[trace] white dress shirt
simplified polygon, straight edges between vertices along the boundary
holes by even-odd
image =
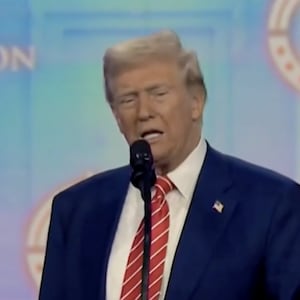
[[[169,207],[170,217],[169,237],[162,284],[160,299],[164,299],[175,253],[181,233],[191,201],[198,176],[202,167],[206,152],[207,146],[205,141],[202,137],[199,143],[186,159],[174,170],[167,175],[176,187],[166,196]],[[118,226],[113,243],[108,264],[106,290],[106,300],[119,300],[124,276],[128,259],[132,244],[138,228],[144,216],[144,204],[140,194],[140,191],[130,184],[120,218]]]

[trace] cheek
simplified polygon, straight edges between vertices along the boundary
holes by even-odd
[[[127,138],[125,139],[132,139],[135,133],[134,119],[130,116],[124,115],[117,115],[116,118],[120,132]]]
[[[186,120],[184,119],[183,114],[179,112],[177,110],[169,114],[164,115],[164,121],[165,129],[169,141],[175,143],[178,138],[178,136],[181,136],[182,134],[183,128],[185,128],[185,124]]]
[[[118,126],[119,129],[122,133],[123,131],[123,124],[122,119],[117,112],[113,111],[113,114]]]
[[[166,117],[166,126],[169,134],[169,138],[177,143],[181,138],[186,136],[189,132],[194,119],[196,119],[198,115],[198,112],[194,111],[190,105],[177,105]]]

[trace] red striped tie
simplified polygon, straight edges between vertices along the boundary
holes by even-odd
[[[164,263],[166,255],[169,229],[169,210],[165,195],[172,190],[173,185],[167,177],[158,176],[155,186],[155,194],[151,201],[152,211],[152,219],[150,261],[149,290],[148,289],[149,300],[158,300],[160,295],[164,267]],[[139,227],[132,245],[123,282],[121,296],[121,300],[136,300],[141,298],[141,292],[143,251],[144,229],[144,221],[142,221]]]

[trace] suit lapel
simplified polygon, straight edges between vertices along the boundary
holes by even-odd
[[[83,283],[83,293],[86,299],[96,299],[94,295],[99,295],[98,299],[105,299],[106,295],[106,272],[109,255],[123,205],[126,196],[129,183],[130,173],[130,168],[123,168],[118,175],[112,176],[103,181],[102,185],[97,187],[92,195],[93,201],[84,223],[82,236],[83,240],[81,243],[81,260],[80,271],[82,276],[81,279]]]
[[[205,160],[197,182],[194,194],[178,246],[176,252],[167,290],[166,299],[189,299],[192,295],[195,289],[201,282],[200,280],[209,264],[214,249],[227,223],[231,216],[236,204],[236,199],[231,199],[226,196],[227,192],[232,184],[227,164],[222,155],[218,153],[209,146],[208,146]],[[217,211],[222,208],[213,209],[213,205],[218,199],[224,207],[221,213]]]

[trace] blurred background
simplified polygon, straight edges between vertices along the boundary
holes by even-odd
[[[84,0],[0,0],[0,300],[36,300],[40,279],[52,196],[60,190],[92,174],[126,163],[128,159],[128,147],[118,131],[104,96],[102,79],[102,55],[107,47],[119,41],[153,32],[165,28],[171,28],[180,35],[184,44],[197,52],[205,77],[209,95],[204,120],[204,135],[212,146],[222,151],[275,170],[300,182],[300,0],[215,0],[205,1],[187,0],[183,1],[163,0],[158,1],[142,0]]]

